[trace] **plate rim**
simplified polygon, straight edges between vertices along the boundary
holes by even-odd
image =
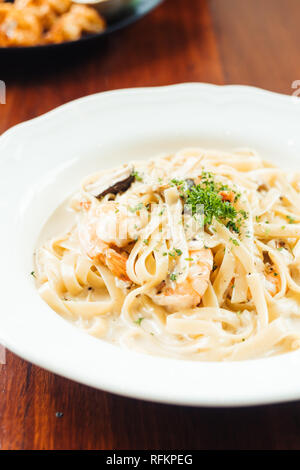
[[[273,103],[274,99],[280,103],[297,105],[297,112],[300,111],[300,100],[296,97],[272,92],[258,88],[241,85],[220,85],[197,83],[185,83],[160,87],[149,87],[131,88],[109,91],[86,96],[62,105],[42,115],[12,127],[0,136],[0,150],[5,147],[8,140],[17,136],[31,126],[42,124],[49,119],[55,119],[58,113],[62,113],[66,110],[72,111],[72,108],[87,102],[121,94],[130,96],[148,93],[175,93],[179,91],[191,93],[197,89],[203,93],[212,96],[216,99],[220,99],[220,94],[229,97],[233,95],[242,93],[244,96],[261,100],[266,100]],[[16,354],[37,365],[52,372],[93,387],[110,392],[133,398],[137,398],[156,402],[195,406],[233,407],[257,405],[292,401],[300,398],[300,389],[283,395],[271,393],[259,398],[251,397],[236,399],[216,400],[212,398],[200,399],[182,398],[159,396],[152,392],[137,393],[129,387],[125,390],[120,391],[120,386],[116,385],[103,386],[99,384],[99,380],[95,382],[83,378],[81,374],[68,373],[63,367],[49,364],[44,360],[39,360],[28,352],[24,353],[21,348],[7,337],[1,339],[5,346]],[[255,364],[277,360],[279,356],[255,360],[244,362]],[[158,358],[150,356],[152,361],[164,362],[170,366],[172,359]],[[180,360],[182,364],[192,365],[199,362]],[[222,363],[226,368],[225,364],[241,364],[239,363]],[[280,355],[281,361],[286,355]],[[212,365],[221,363],[208,363]],[[146,356],[142,355],[146,362]],[[93,338],[96,342],[100,340]]]
[[[217,94],[229,97],[233,94],[240,92],[245,97],[254,97],[266,101],[275,100],[279,103],[296,105],[300,108],[300,98],[296,96],[285,94],[255,86],[235,84],[218,84],[207,82],[193,82],[187,81],[185,82],[180,82],[169,85],[157,86],[145,86],[120,88],[93,93],[79,97],[57,106],[50,110],[39,115],[16,124],[10,127],[0,135],[0,145],[2,141],[2,138],[7,136],[12,131],[24,128],[33,124],[33,125],[45,119],[51,119],[53,115],[75,108],[82,103],[116,95],[124,95],[126,94],[137,95],[141,93],[172,93],[178,91],[189,91],[193,88],[201,92],[216,92]]]

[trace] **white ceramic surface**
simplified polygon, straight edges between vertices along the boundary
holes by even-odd
[[[235,147],[252,147],[281,166],[299,169],[300,145],[300,102],[298,98],[279,95],[257,89],[237,86],[220,87],[202,84],[183,84],[169,87],[115,91],[86,97],[65,105],[41,117],[14,127],[0,137],[0,197],[1,219],[0,241],[1,253],[0,283],[1,287],[0,340],[18,355],[49,370],[86,384],[123,395],[162,402],[193,405],[232,406],[268,403],[300,399],[300,351],[265,359],[231,363],[209,363],[181,361],[144,355],[122,349],[89,336],[68,323],[48,307],[38,296],[32,278],[32,255],[41,229],[52,212],[65,197],[74,191],[82,177],[98,169],[115,165],[130,159],[147,158],[163,151],[171,151],[186,146],[199,146],[229,149]]]

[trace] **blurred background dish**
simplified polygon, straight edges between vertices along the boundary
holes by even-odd
[[[56,4],[56,0],[15,0],[17,7],[16,12],[11,3],[4,3],[0,1],[0,56],[5,56],[20,52],[44,51],[82,43],[100,38],[108,35],[133,23],[144,16],[161,3],[164,0],[96,0],[80,0],[77,5],[71,2],[66,1],[67,6],[63,12]],[[39,13],[32,15],[32,10],[26,19],[24,13],[24,7],[30,4],[31,9],[37,8],[36,4],[40,4],[44,7],[44,2],[51,11],[45,18],[44,11],[39,8]],[[47,20],[52,11],[55,16],[55,22],[49,27]],[[31,23],[28,35],[28,27],[22,21]],[[46,33],[42,32],[44,27]],[[12,33],[15,37],[11,39]]]

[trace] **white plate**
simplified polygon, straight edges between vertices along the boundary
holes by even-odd
[[[0,192],[1,226],[0,236],[1,256],[0,283],[1,287],[0,338],[7,347],[27,360],[56,373],[94,387],[128,396],[161,402],[192,405],[234,406],[278,402],[300,398],[300,351],[266,359],[229,363],[208,363],[181,361],[144,355],[128,351],[89,336],[63,320],[40,299],[35,289],[32,277],[32,254],[41,229],[51,213],[66,196],[75,190],[82,177],[97,169],[112,166],[129,159],[146,158],[162,151],[170,151],[194,145],[229,149],[235,147],[253,147],[266,157],[285,167],[299,168],[300,144],[300,100],[252,88],[233,86],[227,87],[199,84],[185,84],[170,87],[116,91],[90,96],[65,105],[41,117],[12,128],[0,138]]]

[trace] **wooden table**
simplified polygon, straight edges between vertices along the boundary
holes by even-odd
[[[68,101],[88,94],[116,88],[161,85],[187,81],[213,82],[218,84],[233,83],[253,85],[288,94],[292,94],[291,83],[300,78],[300,30],[299,25],[300,5],[298,0],[168,0],[138,23],[87,50],[49,57],[0,64],[0,79],[5,80],[7,87],[7,105],[0,105],[0,132],[19,122],[32,118]],[[115,396],[77,384],[36,367],[8,352],[6,365],[0,366],[0,448],[5,449],[300,449],[300,403],[285,404],[247,409],[196,409],[147,403]],[[57,417],[56,412],[64,413],[62,417]]]

